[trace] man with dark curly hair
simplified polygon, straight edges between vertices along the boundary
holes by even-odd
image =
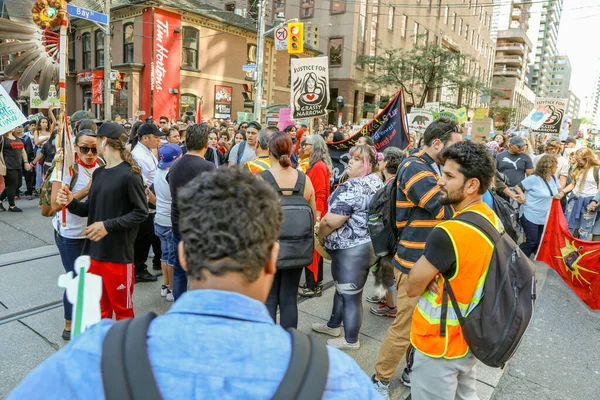
[[[265,305],[275,274],[279,248],[278,239],[282,216],[278,195],[268,183],[239,168],[223,168],[197,176],[179,191],[181,242],[178,249],[181,265],[187,270],[191,289],[181,297],[166,314],[153,320],[148,330],[147,343],[149,359],[158,388],[165,398],[236,399],[272,399],[290,364],[292,346],[290,333],[274,323]],[[74,398],[97,399],[104,398],[101,364],[102,344],[107,331],[113,326],[113,321],[106,318],[75,339],[70,345],[49,358],[22,382],[8,398],[15,399],[47,398],[52,399]],[[322,399],[379,399],[369,379],[352,358],[335,348],[327,347],[328,363],[327,378]]]
[[[443,175],[438,182],[441,193],[440,204],[453,206],[456,213],[452,219],[438,224],[428,236],[422,255],[412,268],[407,283],[406,290],[409,297],[419,299],[413,314],[410,339],[415,351],[411,377],[411,395],[414,400],[443,399],[476,399],[476,358],[469,349],[456,313],[451,304],[445,311],[443,303],[449,285],[465,316],[478,305],[483,295],[483,287],[495,246],[482,229],[489,227],[501,232],[502,224],[494,212],[482,199],[482,195],[489,189],[495,173],[494,162],[487,151],[486,146],[466,141],[455,144],[444,150],[440,156],[445,160]]]

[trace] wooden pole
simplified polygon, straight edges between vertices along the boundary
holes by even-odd
[[[60,160],[60,169],[62,173],[62,182],[64,188],[67,174],[70,166],[66,165],[65,160],[65,153],[67,150],[67,145],[70,141],[70,138],[66,137],[68,135],[66,111],[66,62],[68,17],[67,16],[67,3],[63,0],[61,3],[61,7],[60,11],[62,19],[60,29],[59,56],[59,89],[60,111],[59,123],[57,132],[59,136],[57,141],[58,145],[63,148],[63,154]],[[63,205],[61,210],[62,216],[62,226],[66,227],[66,206]],[[56,166],[57,174],[58,176],[58,166]]]

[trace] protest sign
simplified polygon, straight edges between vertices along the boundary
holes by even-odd
[[[423,130],[427,128],[434,120],[433,114],[429,111],[425,110],[417,110],[416,112],[414,108],[409,115],[409,125],[410,129],[414,129]]]
[[[440,103],[438,102],[428,102],[427,104],[426,102],[423,108],[426,110],[428,110],[434,112],[439,113],[440,109]]]
[[[473,119],[477,119],[486,118],[488,115],[488,111],[490,111],[486,108],[476,108],[475,113],[474,111]]]
[[[292,118],[296,119],[310,117],[315,117],[326,115],[326,108],[330,101],[329,86],[328,57],[316,57],[314,58],[305,58],[291,59],[291,80],[292,84],[291,97]]]
[[[493,120],[490,118],[483,118],[479,119],[472,120],[471,135],[471,141],[478,143],[482,142],[482,139],[489,138],[493,130]]]
[[[548,111],[542,124],[538,127],[530,127],[536,132],[543,133],[547,133],[555,135],[559,134],[561,130],[561,125],[565,115],[565,111],[568,101],[567,99],[543,98],[538,98],[536,101],[536,107],[538,106],[547,107]]]
[[[0,136],[8,132],[18,126],[24,124],[22,123],[28,122],[26,118],[8,94],[4,88],[5,87],[0,86]]]
[[[294,121],[291,117],[291,108],[281,108],[279,111],[279,116],[278,129],[282,131],[289,126],[294,124]]]
[[[31,83],[29,87],[30,103],[30,108],[45,109],[49,108],[51,104],[54,107],[58,108],[60,104],[60,101],[58,97],[57,89],[54,85],[50,85],[50,88],[48,93],[48,97],[46,100],[42,100],[39,95],[39,85]]]

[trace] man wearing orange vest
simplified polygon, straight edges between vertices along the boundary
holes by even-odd
[[[264,129],[259,132],[257,137],[257,141],[255,149],[256,154],[256,158],[254,160],[246,162],[244,165],[244,169],[246,168],[253,174],[257,174],[263,171],[271,168],[271,163],[269,155],[268,145],[268,141],[272,133],[269,129]]]
[[[415,400],[446,399],[474,400],[478,398],[476,394],[476,359],[470,351],[458,319],[449,299],[447,311],[442,312],[445,285],[441,275],[447,279],[464,317],[480,303],[485,279],[494,249],[493,244],[481,230],[469,223],[455,219],[458,215],[469,212],[480,214],[501,232],[503,226],[493,210],[482,201],[482,196],[492,183],[495,171],[494,163],[484,146],[465,141],[451,146],[441,154],[445,162],[442,176],[438,182],[442,192],[441,203],[453,206],[456,211],[455,218],[440,223],[429,234],[422,257],[414,264],[408,279],[407,293],[410,298],[420,296],[412,318],[411,343],[416,348],[411,377],[411,397]]]

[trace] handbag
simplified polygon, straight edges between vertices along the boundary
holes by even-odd
[[[3,153],[4,145],[4,136],[2,136],[2,140],[0,148],[0,174],[1,176],[5,176],[7,174],[7,170],[5,162]]]

